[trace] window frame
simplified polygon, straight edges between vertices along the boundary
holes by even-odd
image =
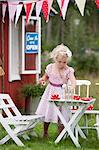
[[[34,16],[31,16],[30,19],[33,20],[31,19],[39,21],[38,22],[38,31],[39,39],[38,37],[39,41],[38,39],[39,44],[39,48],[37,49],[39,49],[38,54],[38,58],[36,60],[37,69],[35,70],[25,70],[25,37],[24,39],[25,35],[25,21],[26,23],[25,19],[26,21],[26,16],[22,16],[22,63],[21,61],[22,67],[21,66],[22,71],[21,69],[21,74],[40,74],[41,72],[41,18],[40,17],[38,18]]]

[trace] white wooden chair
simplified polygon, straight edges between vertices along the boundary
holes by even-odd
[[[91,125],[93,126],[89,126],[89,121],[88,116],[91,115],[95,115],[95,117],[96,121],[95,119],[96,125],[99,121],[99,110],[86,110],[84,114],[84,126],[80,128],[85,129],[86,129],[87,132],[86,132],[88,135],[88,129],[96,129],[97,133],[97,137],[99,138],[99,127],[97,126]],[[85,89],[85,94],[82,96],[85,97],[83,96],[88,97],[90,96],[90,88],[91,82],[88,80],[76,80],[76,84],[77,86],[74,92],[76,94],[80,96],[81,96],[82,86],[85,86],[86,90]]]
[[[0,108],[2,111],[2,113],[0,113],[0,122],[2,126],[3,126],[7,133],[7,135],[3,138],[0,140],[0,144],[4,144],[6,142],[11,138],[13,139],[15,143],[19,146],[24,146],[24,145],[21,140],[20,140],[18,136],[21,135],[22,135],[24,139],[29,139],[29,137],[26,133],[28,131],[29,131],[34,128],[37,123],[43,119],[43,116],[37,115],[21,115],[21,114],[13,102],[11,98],[8,94],[0,94]],[[24,134],[25,133],[25,136]]]
[[[89,97],[89,88],[91,84],[92,83],[88,80],[76,80],[76,85],[77,87],[74,92],[75,93],[80,96],[81,96],[81,90],[82,86],[86,86],[86,89],[84,95],[85,97]]]
[[[74,95],[77,95],[82,97],[82,93],[81,95],[82,91],[82,88],[83,90],[82,85],[84,87],[83,96],[84,97],[89,97],[89,88],[91,84],[92,83],[88,80],[76,80],[76,88],[74,90]],[[77,106],[73,106],[72,109],[75,109],[73,110],[77,109]]]

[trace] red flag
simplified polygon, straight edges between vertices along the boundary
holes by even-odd
[[[43,2],[42,8],[42,12],[43,10],[44,17],[47,23],[49,19],[48,10],[48,1],[46,0]]]
[[[25,3],[26,15],[26,22],[27,24],[29,20],[32,12],[33,10],[34,4],[36,3],[27,3],[26,5]]]

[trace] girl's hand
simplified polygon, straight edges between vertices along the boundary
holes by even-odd
[[[45,86],[46,85],[46,81],[42,78],[41,79],[40,77],[39,82],[42,86]]]

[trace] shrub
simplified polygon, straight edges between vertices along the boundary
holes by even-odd
[[[37,97],[42,95],[45,89],[45,87],[40,86],[42,85],[36,84],[26,84],[28,85],[24,85],[21,90],[21,94],[22,93],[24,97],[32,97],[30,96],[34,97]]]

